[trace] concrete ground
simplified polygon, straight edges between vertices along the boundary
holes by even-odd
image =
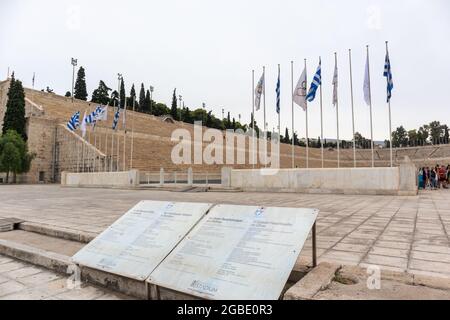
[[[320,209],[317,238],[319,262],[326,261],[348,265],[357,265],[362,266],[375,265],[380,266],[382,270],[405,271],[414,274],[450,278],[450,190],[424,191],[417,196],[406,197],[390,196],[379,196],[286,194],[227,192],[189,193],[148,190],[86,189],[63,188],[57,185],[20,185],[18,186],[0,186],[0,217],[15,217],[30,221],[87,232],[98,233],[103,230],[129,209],[141,200],[190,201],[271,206],[310,207]],[[311,246],[308,240],[298,264],[310,262]]]
[[[29,264],[0,255],[0,300],[116,300],[129,299],[129,297],[92,286],[83,284],[79,289],[74,288],[72,289],[68,287],[68,278],[42,268],[37,267]]]

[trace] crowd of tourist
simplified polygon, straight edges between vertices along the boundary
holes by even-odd
[[[437,165],[431,168],[427,167],[420,168],[418,174],[418,183],[419,189],[423,189],[436,190],[442,188],[448,189],[450,185],[450,165],[444,166]]]

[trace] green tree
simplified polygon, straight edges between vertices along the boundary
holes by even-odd
[[[171,110],[164,104],[160,103],[158,103],[154,105],[152,111],[153,109],[153,114],[156,116],[168,115],[171,114]]]
[[[120,106],[122,109],[125,108],[126,95],[124,82],[123,77],[121,80],[119,94],[120,102]]]
[[[416,146],[418,143],[418,137],[417,130],[413,129],[415,130],[409,130],[408,133],[408,143],[410,147],[412,146]]]
[[[399,126],[392,134],[392,145],[394,148],[407,146],[408,140],[407,133],[403,126]]]
[[[115,90],[111,93],[110,102],[109,100],[109,105],[117,107],[119,103],[119,92],[118,94],[117,90]]]
[[[25,95],[23,87],[21,81],[15,79],[13,73],[11,80],[10,87],[7,96],[6,111],[4,116],[2,132],[4,134],[9,130],[14,130],[25,140],[27,140],[26,130],[25,107]]]
[[[289,131],[287,127],[285,129],[284,141],[282,142],[289,144],[291,143],[291,140],[289,135]]]
[[[359,148],[363,148],[363,142],[365,139],[362,135],[361,133],[357,132],[356,131],[354,135],[355,145]]]
[[[71,93],[72,92],[68,91],[65,93],[65,97],[71,97]]]
[[[146,94],[145,90],[144,85],[142,82],[141,85],[139,97],[139,106],[138,110],[139,112],[143,112],[146,108],[145,103],[146,105]]]
[[[443,132],[442,127],[439,121],[434,121],[429,124],[430,135],[433,144],[438,144],[440,143],[440,139],[442,135]]]
[[[9,130],[0,137],[0,172],[6,172],[6,182],[9,183],[9,174],[13,172],[13,182],[16,182],[16,175],[19,174],[28,172],[30,170],[31,162],[35,155],[28,152],[27,144],[23,138],[14,130]]]
[[[74,89],[74,98],[81,100],[87,101],[88,94],[87,94],[85,74],[85,69],[81,66],[78,71]]]
[[[141,108],[142,112],[151,114],[151,99],[150,92],[148,89],[146,92],[143,106],[141,106]]]
[[[113,90],[107,86],[104,82],[105,81],[100,80],[98,88],[93,91],[91,102],[96,103],[103,104],[101,105],[106,105],[108,104],[110,100],[109,95],[109,91]]]
[[[445,144],[449,144],[449,127],[447,125],[443,125],[442,127],[444,132],[444,142]]]
[[[422,145],[422,146],[427,144],[427,140],[429,136],[429,126],[427,125],[423,125],[425,126],[421,126],[418,131],[418,137],[420,145]]]
[[[130,91],[130,95],[128,99],[127,100],[127,107],[130,109],[134,108],[133,107],[133,103],[135,103],[135,108],[138,109],[139,107],[136,102],[136,93],[134,84],[133,83]]]
[[[173,119],[175,120],[179,120],[177,105],[176,88],[175,88],[173,92],[172,103],[171,107],[171,111],[170,113]]]

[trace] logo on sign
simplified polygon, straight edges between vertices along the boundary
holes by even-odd
[[[265,210],[264,208],[260,208],[255,211],[255,216],[258,217],[262,216]]]

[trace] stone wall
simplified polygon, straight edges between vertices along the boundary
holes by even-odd
[[[278,169],[232,170],[224,170],[221,175],[227,175],[221,179],[228,183],[224,187],[240,188],[247,191],[287,192],[312,193],[352,194],[389,195],[417,195],[416,167],[408,158],[401,162],[400,167],[372,168],[357,168],[293,169]]]
[[[63,172],[61,175],[61,185],[69,187],[137,187],[139,184],[139,170],[129,170],[131,171],[119,172],[106,172],[84,173],[77,173]]]

